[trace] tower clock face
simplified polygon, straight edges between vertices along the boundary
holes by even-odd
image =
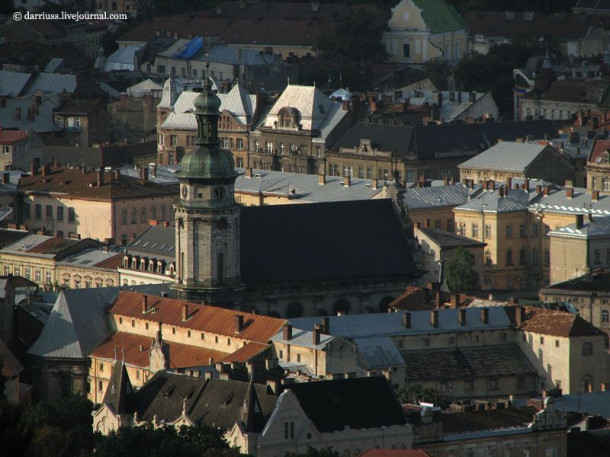
[[[226,192],[225,188],[221,186],[216,186],[213,191],[213,195],[216,200],[221,200],[225,198]]]
[[[188,187],[186,186],[182,186],[182,196],[183,198],[187,198],[188,194]]]

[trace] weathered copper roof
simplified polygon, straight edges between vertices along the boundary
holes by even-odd
[[[273,335],[277,333],[287,320],[193,303],[182,300],[149,296],[147,300],[147,305],[149,309],[154,307],[155,311],[142,314],[142,305],[145,294],[135,292],[121,291],[110,312],[115,315],[127,316],[157,322],[161,322],[165,325],[170,325],[223,335],[231,336],[262,343],[267,343]],[[240,332],[236,332],[236,316],[243,316],[243,327]],[[187,321],[182,321],[182,310],[184,305],[188,305],[188,317]]]
[[[149,353],[151,346],[152,338],[123,332],[119,332],[114,334],[91,353],[92,357],[107,359],[123,360],[127,364],[145,368],[149,366]],[[166,341],[169,346],[170,360],[170,369],[174,369],[204,366],[208,366],[211,358],[215,362],[222,361],[227,355],[227,353],[215,350]]]

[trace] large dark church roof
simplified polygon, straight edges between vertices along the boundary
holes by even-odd
[[[303,281],[391,276],[407,276],[414,273],[416,269],[408,248],[405,234],[391,199],[267,206],[259,207],[243,207],[241,215],[241,269],[242,281],[247,284],[284,281]]]

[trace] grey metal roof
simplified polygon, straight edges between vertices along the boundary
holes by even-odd
[[[178,185],[179,181],[175,175],[181,168],[179,164],[177,165],[156,166],[156,171],[153,175],[153,171],[155,168],[155,164],[150,164],[147,166],[148,170],[148,175],[149,181],[159,184],[166,185]],[[120,170],[121,175],[137,178],[140,178],[140,170],[132,165],[125,165]]]
[[[69,359],[85,359],[89,353],[110,335],[110,331],[106,318],[106,307],[115,300],[120,290],[132,289],[154,295],[161,295],[162,291],[172,294],[167,285],[157,284],[141,286],[102,288],[63,290],[60,294],[46,323],[37,341],[33,344],[28,353],[39,357]]]
[[[118,70],[134,70],[136,61],[135,56],[136,53],[143,45],[129,45],[118,49],[112,54],[106,58],[103,71],[108,72]]]
[[[27,89],[23,95],[28,96],[40,95],[39,91],[45,95],[49,95],[60,94],[64,92],[69,93],[75,93],[77,86],[77,76],[69,74],[45,73],[37,73],[32,82],[28,85]]]
[[[313,327],[310,329],[293,329],[292,338],[287,342],[290,344],[296,346],[310,348],[318,350],[324,349],[329,343],[335,339],[335,336],[324,334],[320,334],[320,344],[313,344]],[[286,342],[283,337],[283,331],[280,331],[270,339],[271,341],[278,342]]]
[[[565,227],[561,227],[551,231],[547,235],[552,236],[586,238],[591,238],[606,237],[610,236],[610,216],[604,217],[597,217],[585,222],[582,227],[577,228],[576,224],[572,224]]]
[[[605,418],[610,418],[610,394],[609,390],[604,392],[595,392],[563,395],[555,399],[554,408],[560,411],[573,412],[584,412],[593,415],[600,415]]]
[[[475,211],[482,212],[497,213],[521,211],[527,210],[530,200],[537,196],[535,191],[513,190],[508,191],[508,195],[504,197],[500,196],[500,189],[493,190],[495,191],[484,190],[465,203],[457,207],[458,210]]]
[[[108,251],[92,248],[93,249],[88,249],[66,257],[59,262],[57,262],[57,265],[78,266],[84,266],[88,268],[95,267],[95,265],[116,256],[121,253],[114,251]]]
[[[38,106],[38,111],[33,114],[33,119],[28,119],[28,109],[31,109],[35,102],[34,96],[27,97],[9,98],[6,99],[6,106],[0,107],[0,124],[3,128],[12,129],[20,129],[24,130],[31,126],[36,133],[44,133],[60,131],[62,129],[53,123],[53,111],[60,106],[59,95],[43,95],[41,102]],[[18,109],[22,110],[20,118],[15,115]]]
[[[336,336],[340,335],[349,338],[357,338],[379,336],[428,334],[437,333],[505,329],[510,327],[510,320],[503,308],[489,308],[489,324],[484,324],[481,319],[481,309],[466,309],[466,325],[460,325],[458,318],[458,309],[445,309],[439,310],[439,324],[436,328],[431,325],[431,311],[411,311],[411,328],[407,329],[403,324],[403,316],[406,312],[334,316],[329,317],[329,331],[331,335]],[[301,318],[288,319],[295,329],[313,329],[314,324],[322,324],[322,317],[305,317]]]
[[[250,66],[257,65],[266,65],[274,62],[274,56],[262,54],[259,50],[218,45],[212,48],[209,53],[209,61],[212,63],[217,63],[237,65],[246,65]],[[203,61],[208,59],[206,55],[201,55],[199,60]]]
[[[385,336],[379,336],[381,337],[354,338],[354,342],[357,346],[359,354],[359,366],[365,370],[370,370],[383,368],[404,366],[405,362],[395,345],[389,337]]]
[[[408,188],[404,193],[404,202],[407,209],[417,209],[437,207],[449,207],[458,206],[468,201],[469,189],[461,183],[453,185],[425,187],[419,188]],[[480,186],[476,186],[474,191],[477,192],[480,190]]]
[[[288,196],[296,202],[313,203],[352,200],[365,200],[382,196],[383,186],[373,189],[370,180],[352,178],[349,186],[344,186],[344,178],[328,176],[324,185],[319,185],[319,176],[264,170],[253,170],[253,178],[247,178],[243,169],[236,169],[239,175],[235,183],[235,192],[249,192],[256,193],[261,192],[266,195]]]
[[[587,189],[574,187],[573,190],[573,198],[567,198],[565,188],[552,188],[547,196],[540,195],[533,199],[530,205],[530,209],[545,212],[571,213],[574,214],[591,214],[594,216],[603,216],[610,215],[610,195],[606,195],[600,194],[598,202],[591,199],[591,193]]]
[[[458,165],[458,169],[472,169],[501,170],[509,172],[523,172],[538,156],[547,146],[538,144],[509,142],[503,141],[482,152],[476,156]]]
[[[127,247],[126,254],[137,255],[143,255],[160,259],[164,259],[171,262],[175,261],[176,256],[175,249],[175,231],[173,227],[164,227],[160,225],[158,226],[150,226],[134,239]]]
[[[15,72],[0,70],[0,96],[6,96],[15,97],[19,96],[29,80],[32,74],[28,73]]]

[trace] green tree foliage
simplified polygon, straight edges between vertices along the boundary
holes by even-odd
[[[452,292],[457,292],[475,290],[480,289],[479,280],[479,275],[473,268],[475,263],[473,254],[469,252],[466,248],[460,247],[454,251],[454,256],[445,262],[445,276],[447,285]]]
[[[310,446],[309,445],[307,453],[286,453],[284,457],[339,457],[339,451],[334,451],[329,447],[322,449],[317,449]]]
[[[145,426],[132,428],[122,428],[106,436],[96,435],[96,457],[164,457],[169,456],[192,457],[238,457],[242,455],[235,449],[231,449],[222,436],[222,431],[216,428],[204,426],[200,427],[181,427],[178,431],[172,427],[154,429],[150,424]]]
[[[546,0],[542,1],[538,0],[448,0],[457,10],[462,12],[471,10],[494,11],[534,11],[546,13],[559,12],[570,12],[575,3],[575,0]]]
[[[317,45],[320,55],[325,58],[341,62],[352,61],[373,62],[385,59],[387,55],[382,42],[383,27],[377,24],[376,17],[359,7],[354,13],[344,17],[336,18],[336,29],[331,33],[325,33],[321,35]]]
[[[395,392],[398,399],[402,404],[407,403],[418,404],[421,402],[431,403],[444,409],[445,409],[451,404],[451,398],[445,393],[433,388],[424,388],[420,385],[413,385],[408,387],[404,386],[395,387]]]
[[[512,88],[514,84],[512,74],[513,69],[524,67],[528,58],[532,56],[531,51],[522,45],[503,44],[492,47],[487,55],[475,53],[465,57],[460,61],[455,71],[455,77],[457,85],[466,91],[491,92],[497,104],[502,116],[512,118],[513,102]]]

